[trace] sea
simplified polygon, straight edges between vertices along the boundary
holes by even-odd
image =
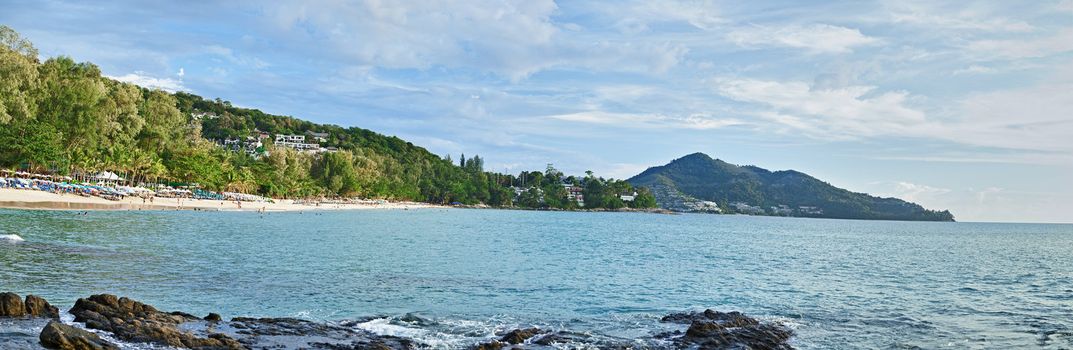
[[[1037,224],[867,221],[696,214],[607,213],[461,209],[376,210],[268,213],[184,211],[49,211],[0,209],[0,291],[39,295],[66,311],[79,298],[102,292],[130,297],[161,309],[203,315],[213,311],[224,316],[293,317],[326,322],[361,320],[355,326],[375,333],[410,337],[426,348],[463,349],[519,327],[567,330],[607,339],[643,342],[654,334],[682,326],[658,322],[663,315],[692,310],[736,311],[793,329],[792,347],[803,349],[936,349],[1073,348],[1073,225]],[[0,348],[32,348],[41,324],[0,320]],[[120,343],[125,349],[147,349],[145,344]]]

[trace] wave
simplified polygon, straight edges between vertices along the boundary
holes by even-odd
[[[0,236],[0,241],[19,242],[25,241],[23,238],[16,234],[3,234],[1,235]]]

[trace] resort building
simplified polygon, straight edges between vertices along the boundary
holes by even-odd
[[[567,193],[567,199],[576,201],[579,207],[584,207],[584,197],[582,192],[583,190],[581,187],[572,185],[574,184],[564,183],[563,186]]]
[[[765,214],[764,209],[758,206],[754,206],[741,202],[735,202],[730,204],[738,213],[753,215],[761,215]]]
[[[327,140],[330,135],[329,133],[322,133],[310,131],[306,131],[307,135],[311,136],[312,139],[320,143],[327,142]]]
[[[331,149],[322,147],[316,143],[305,143],[305,135],[290,135],[276,134],[274,145],[278,147],[284,147],[293,149],[302,152],[312,153],[331,152],[335,151]]]
[[[635,200],[638,193],[636,192],[631,192],[633,193],[625,194],[620,194],[619,197],[622,201],[627,202],[631,202]]]

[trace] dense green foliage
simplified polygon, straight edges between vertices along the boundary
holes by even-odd
[[[535,208],[576,209],[582,208],[591,209],[652,208],[656,208],[656,200],[652,193],[646,188],[636,188],[625,180],[608,179],[594,176],[590,170],[584,178],[572,176],[564,177],[562,173],[549,165],[545,172],[522,172],[515,180],[512,176],[509,180],[516,186],[524,189],[519,198],[519,206]],[[584,206],[569,197],[567,186],[578,188],[583,199]],[[635,195],[635,199],[631,201],[623,201],[622,195]]]
[[[947,211],[927,210],[919,205],[894,198],[881,198],[838,188],[803,173],[791,170],[773,172],[754,166],[739,166],[713,159],[702,153],[696,153],[675,160],[665,166],[653,167],[628,180],[633,185],[658,188],[657,197],[675,195],[675,192],[703,200],[713,201],[726,211],[732,212],[736,209],[732,204],[738,202],[766,208],[783,205],[794,209],[804,206],[820,208],[822,213],[795,212],[794,215],[834,218],[939,221],[953,221],[953,215]]]
[[[185,92],[171,93],[143,88],[103,77],[99,69],[91,63],[78,63],[68,57],[55,57],[39,63],[36,49],[7,26],[0,27],[0,167],[73,175],[90,174],[106,170],[116,172],[132,182],[161,182],[173,184],[193,184],[209,190],[253,193],[280,198],[357,197],[500,206],[513,206],[515,194],[511,187],[519,178],[484,171],[481,157],[461,158],[457,165],[448,157],[444,159],[406,141],[359,128],[321,125],[287,116],[271,115],[256,109],[238,108],[220,99],[210,100]],[[262,151],[251,155],[217,146],[218,141],[229,139],[243,140],[258,133],[309,135],[322,132],[329,135],[318,145],[336,151],[314,154],[273,146],[270,138]],[[598,193],[632,190],[626,183],[591,178],[584,183],[609,187],[592,189]],[[608,198],[588,207],[623,207],[622,203]],[[571,208],[560,200],[560,192],[554,192],[552,207]],[[542,199],[528,203],[532,207],[550,206]]]

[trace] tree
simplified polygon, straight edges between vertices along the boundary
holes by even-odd
[[[37,65],[37,51],[29,41],[23,38],[12,29],[0,24],[0,126],[5,124],[16,118],[32,118],[36,111],[36,102],[33,95],[38,92],[39,84]]]
[[[174,97],[160,90],[155,90],[150,92],[140,108],[140,114],[144,117],[145,124],[140,138],[144,148],[160,153],[169,148],[172,143],[181,141],[182,129],[185,119],[176,107],[177,102]]]

